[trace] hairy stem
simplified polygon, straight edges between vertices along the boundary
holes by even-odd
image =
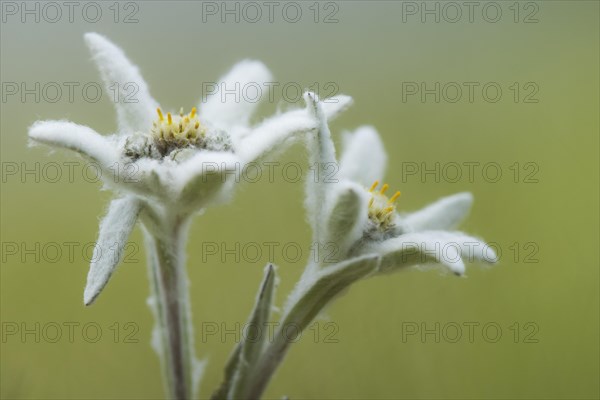
[[[184,252],[187,224],[179,219],[166,223],[162,223],[152,229],[145,230],[149,259],[149,271],[152,289],[152,295],[157,321],[157,345],[163,369],[165,379],[168,399],[190,399],[193,393],[194,353],[193,339],[190,312],[187,275],[186,273]]]
[[[379,263],[379,256],[367,255],[339,263],[334,267],[316,272],[313,277],[305,276],[306,282],[296,287],[297,294],[292,292],[290,305],[286,307],[281,320],[282,322],[275,334],[274,340],[267,345],[253,369],[253,373],[249,380],[250,384],[246,388],[243,398],[248,399],[257,399],[261,397],[277,368],[281,363],[289,348],[290,344],[294,342],[297,336],[290,337],[288,328],[292,328],[297,333],[303,332],[319,313],[334,299],[354,283],[372,273]]]
[[[269,382],[283,359],[289,348],[291,341],[283,337],[282,333],[278,332],[274,341],[267,347],[258,364],[255,368],[255,373],[244,397],[246,399],[260,399]]]

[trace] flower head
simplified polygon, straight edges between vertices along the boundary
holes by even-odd
[[[189,212],[202,208],[229,188],[225,172],[264,156],[296,134],[313,128],[314,121],[305,109],[294,110],[274,116],[255,126],[249,124],[250,117],[259,103],[228,97],[225,102],[218,96],[213,96],[189,111],[164,112],[150,94],[149,89],[136,67],[128,60],[123,51],[100,34],[87,33],[85,39],[107,88],[113,88],[116,83],[124,97],[129,84],[137,89],[135,100],[115,103],[118,125],[116,134],[104,137],[88,127],[65,121],[40,121],[33,124],[29,131],[30,138],[35,142],[71,149],[98,163],[102,169],[105,183],[119,191],[132,194],[156,205],[167,202],[177,204],[181,212]],[[270,72],[261,62],[246,60],[236,66],[220,80],[224,87],[231,87],[238,83],[264,83],[272,79]],[[338,96],[329,103],[328,114],[334,117],[352,101],[348,96]],[[186,196],[187,191],[197,195]],[[215,180],[215,175],[224,178]]]
[[[464,258],[489,262],[496,262],[496,256],[492,249],[481,240],[453,230],[467,215],[473,201],[471,193],[459,193],[442,199],[414,213],[400,213],[396,210],[401,191],[392,191],[387,183],[379,184],[385,167],[386,156],[381,140],[374,128],[365,126],[350,134],[345,135],[345,149],[338,163],[325,116],[317,97],[309,93],[307,100],[320,123],[310,139],[311,152],[318,158],[312,161],[324,164],[332,163],[339,166],[338,181],[330,183],[322,182],[307,182],[307,203],[310,214],[317,217],[311,219],[315,238],[319,243],[335,244],[338,256],[335,263],[369,255],[375,255],[381,258],[377,271],[383,272],[409,266],[436,263],[443,264],[456,274],[461,275],[465,272]],[[328,265],[321,260],[312,268],[315,272]]]
[[[139,215],[145,215],[149,225],[175,219],[183,219],[213,202],[222,200],[230,193],[233,185],[232,172],[284,145],[295,135],[315,128],[315,121],[308,109],[296,109],[273,116],[256,125],[250,125],[250,118],[259,102],[227,97],[224,102],[219,96],[212,96],[195,107],[177,112],[164,111],[152,96],[137,67],[131,63],[122,50],[100,34],[87,33],[85,40],[107,89],[113,90],[116,83],[121,98],[126,98],[132,84],[136,91],[136,98],[131,101],[115,102],[117,117],[117,132],[107,136],[101,135],[89,127],[66,121],[37,121],[29,128],[29,138],[34,142],[72,150],[99,165],[105,185],[115,190],[123,198],[112,202],[105,219],[111,224],[101,224],[98,247],[106,247],[118,237],[117,253],[92,263],[84,298],[86,304],[90,304],[104,286],[120,259],[122,248]],[[239,63],[221,79],[220,86],[229,87],[250,83],[263,84],[273,79],[269,71],[260,61],[246,60]],[[326,108],[328,117],[334,117],[351,104],[351,98],[341,95],[331,99]],[[115,236],[114,232],[125,232],[128,234]]]

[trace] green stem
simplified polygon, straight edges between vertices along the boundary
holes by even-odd
[[[331,268],[315,273],[315,278],[311,279],[306,274],[305,279],[306,284],[296,286],[297,290],[303,290],[296,300],[283,315],[281,324],[275,334],[274,340],[267,345],[257,363],[253,367],[253,374],[249,379],[250,383],[242,397],[246,399],[260,399],[273,375],[285,356],[292,341],[286,332],[289,327],[293,327],[296,332],[303,332],[318,314],[322,310],[341,293],[357,281],[371,274],[379,264],[379,256],[367,255],[342,262]],[[292,298],[296,297],[292,293]]]
[[[161,348],[161,360],[167,388],[167,394],[170,399],[191,399],[193,390],[194,349],[192,335],[187,277],[185,269],[184,250],[187,224],[177,218],[173,223],[160,224],[166,229],[145,230],[149,256],[149,270],[156,309],[157,324]]]

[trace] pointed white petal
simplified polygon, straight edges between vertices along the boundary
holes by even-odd
[[[173,168],[169,170],[168,175],[170,179],[173,193],[180,207],[195,209],[201,208],[211,201],[217,199],[218,195],[223,193],[223,188],[229,188],[235,181],[239,179],[242,164],[236,156],[230,153],[220,152],[201,152]]]
[[[331,171],[337,171],[337,162],[335,153],[335,149],[325,115],[322,108],[322,105],[315,93],[307,92],[305,98],[309,112],[316,123],[316,129],[310,131],[307,137],[307,145],[310,167],[313,168],[314,174],[306,179],[306,199],[305,201],[309,220],[313,229],[314,239],[315,243],[323,244],[323,238],[325,234],[325,210],[323,206],[326,202],[328,190],[339,181],[336,173],[332,176]]]
[[[311,143],[309,144],[311,161],[325,164],[336,163],[335,147],[331,138],[331,133],[328,124],[328,120],[323,108],[323,104],[319,99],[315,93],[307,92],[304,96],[308,109],[312,115],[316,122],[314,135],[310,137]]]
[[[84,293],[84,301],[85,305],[89,305],[95,300],[107,283],[114,270],[120,261],[128,239],[136,222],[141,206],[140,202],[134,196],[120,199],[113,200],[110,205],[107,213],[100,225],[100,230],[98,240],[95,247]]]
[[[240,139],[236,147],[236,152],[243,161],[247,163],[263,157],[269,152],[282,145],[290,138],[313,129],[315,125],[314,119],[309,115],[305,109],[289,111],[268,119],[253,129],[251,133]]]
[[[236,146],[237,152],[244,161],[249,162],[259,158],[279,146],[290,144],[286,139],[308,132],[316,128],[317,122],[310,112],[305,109],[299,109],[285,112],[267,119],[257,126],[251,129],[244,128],[237,130],[238,134],[233,135],[236,140]],[[327,120],[331,120],[337,116],[352,103],[352,99],[348,96],[340,95],[324,100],[332,103],[322,103],[322,111]],[[233,128],[231,132],[236,132],[237,128]]]
[[[439,232],[439,235],[445,239],[447,243],[452,243],[458,245],[461,256],[467,262],[484,262],[490,264],[494,264],[498,262],[498,257],[494,248],[494,247],[488,244],[483,240],[458,231],[445,232]]]
[[[439,263],[446,266],[455,274],[462,275],[465,270],[465,266],[460,254],[460,245],[450,245],[444,232],[433,232],[412,233],[404,235],[371,245],[363,251],[370,253],[375,252],[382,255],[382,261],[380,265],[380,272],[389,272],[417,265],[425,265],[433,263]]]
[[[331,121],[337,117],[346,110],[354,103],[352,97],[345,95],[337,95],[326,99],[322,100],[322,108],[325,115],[328,121]]]
[[[155,159],[145,158],[141,158],[136,161],[121,160],[121,164],[119,164],[118,175],[113,172],[111,176],[112,180],[105,180],[107,186],[133,193],[148,200],[164,202],[172,199],[173,195],[170,190],[172,181],[169,172],[172,167],[168,164]]]
[[[452,229],[459,225],[469,213],[473,202],[473,195],[467,191],[442,198],[420,210],[401,217],[402,225],[410,231],[441,230]]]
[[[492,263],[496,261],[496,255],[492,248],[481,240],[464,234],[460,232],[434,231],[411,233],[370,245],[363,250],[368,253],[374,252],[382,255],[382,261],[380,267],[380,272],[390,272],[411,266],[438,263],[446,266],[457,275],[463,275],[465,271],[465,266],[463,258],[469,261],[482,261]]]
[[[201,103],[199,107],[201,116],[222,129],[228,130],[237,125],[247,126],[251,116],[264,96],[267,87],[264,83],[272,81],[273,77],[268,69],[262,62],[254,60],[244,60],[235,65],[231,71],[221,78],[214,89],[215,93],[208,97],[205,103]]]
[[[130,134],[136,131],[145,131],[151,128],[158,104],[151,96],[147,85],[136,66],[131,63],[122,50],[103,36],[95,33],[85,33],[84,38],[105,84],[107,93],[112,93],[118,88],[119,101],[115,103],[118,119],[118,128],[120,133]]]
[[[366,192],[361,186],[349,181],[344,181],[339,184],[331,187],[328,197],[327,213],[326,211],[327,220],[323,245],[333,249],[334,253],[327,252],[326,257],[322,262],[338,262],[346,258],[348,252],[351,246],[360,239],[366,227],[368,218],[368,205],[369,197]]]
[[[73,150],[94,161],[104,168],[108,168],[118,161],[118,151],[110,139],[99,134],[89,127],[66,121],[38,121],[29,128],[29,137],[35,142],[57,147]]]
[[[364,126],[359,128],[352,133],[346,133],[344,136],[344,150],[340,162],[340,177],[357,182],[365,186],[370,187],[377,180],[383,180],[387,160],[387,156],[382,142],[375,128],[368,126]]]

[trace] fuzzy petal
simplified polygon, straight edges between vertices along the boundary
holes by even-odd
[[[467,191],[442,198],[435,202],[416,212],[401,217],[401,223],[407,230],[416,232],[428,230],[444,230],[456,228],[465,218],[468,214],[471,208],[473,201],[473,195]]]
[[[363,251],[367,253],[377,253],[382,255],[382,261],[380,267],[380,272],[389,272],[416,265],[425,265],[434,262],[447,266],[452,272],[458,275],[463,275],[465,271],[464,257],[469,261],[479,260],[492,263],[496,261],[496,255],[492,248],[481,240],[464,234],[460,232],[432,231],[427,232],[411,233],[368,246]]]
[[[348,133],[344,135],[344,150],[340,162],[340,169],[339,174],[341,178],[351,180],[359,183],[367,187],[371,186],[375,181],[383,179],[387,160],[387,156],[382,142],[375,128],[370,126],[364,126],[359,128],[352,133]]]
[[[110,139],[99,134],[89,127],[66,121],[38,121],[29,128],[29,137],[35,142],[57,147],[73,150],[98,163],[101,167],[106,169],[118,161],[117,150]]]
[[[205,103],[200,104],[199,109],[202,117],[224,130],[228,130],[237,125],[247,126],[250,118],[264,96],[260,94],[266,90],[265,83],[273,80],[272,74],[262,62],[253,60],[244,60],[235,65],[232,70],[220,79],[215,89],[216,93],[209,96]],[[253,97],[258,89],[256,98]]]
[[[369,198],[365,190],[359,185],[348,181],[344,181],[332,188],[328,195],[328,204],[326,232],[323,245],[331,247],[333,245],[335,251],[333,261],[338,262],[345,259],[350,247],[360,239],[366,226],[368,217],[368,202]],[[323,262],[328,262],[328,260],[323,260]],[[330,253],[327,257],[331,257]]]
[[[85,33],[84,38],[105,84],[107,93],[114,92],[115,84],[118,88],[119,100],[115,104],[118,120],[118,131],[123,134],[130,134],[137,131],[146,131],[151,128],[158,104],[151,96],[147,85],[136,66],[131,63],[122,50],[103,36],[96,33]]]
[[[444,232],[438,232],[439,236],[445,239],[447,243],[454,243],[460,247],[460,253],[463,259],[467,262],[482,262],[490,264],[496,264],[499,260],[493,246],[488,245],[485,241],[458,231],[442,231]]]
[[[134,227],[141,209],[141,203],[134,196],[120,199],[113,200],[110,205],[107,213],[100,225],[100,230],[98,240],[95,247],[84,293],[84,301],[85,305],[90,305],[100,293],[107,283],[113,272],[121,260],[127,241]]]
[[[132,161],[122,160],[119,169],[119,175],[115,177],[114,181],[106,181],[107,186],[117,189],[133,193],[152,201],[167,202],[173,197],[173,193],[168,191],[172,188],[172,179],[170,173],[172,167],[165,165],[158,160],[147,158],[142,158],[136,161]]]
[[[306,109],[299,109],[286,112],[267,119],[257,126],[250,130],[244,129],[245,133],[240,135],[237,142],[237,152],[247,163],[261,157],[285,143],[287,139],[293,136],[308,132],[316,127],[316,121]],[[336,117],[352,103],[352,99],[348,96],[341,95],[326,99],[322,105],[322,109],[327,120],[331,120]]]
[[[304,96],[308,109],[316,121],[315,131],[315,135],[311,138],[313,142],[311,146],[311,156],[313,156],[313,161],[323,163],[336,163],[335,147],[331,138],[331,133],[328,126],[328,119],[323,108],[323,103],[314,93],[308,92]]]
[[[404,235],[378,243],[364,250],[369,253],[376,252],[382,255],[382,261],[380,267],[380,272],[389,272],[417,265],[424,265],[432,263],[439,263],[446,266],[453,272],[458,275],[464,274],[465,270],[465,266],[460,254],[458,246],[447,246],[447,242],[445,237],[438,234],[441,232],[424,232]]]
[[[271,151],[284,144],[289,137],[307,132],[315,127],[314,118],[312,118],[305,109],[290,111],[268,119],[255,128],[252,133],[242,138],[236,148],[236,152],[245,163],[251,162],[264,156]]]
[[[228,186],[235,180],[239,179],[239,173],[242,164],[236,156],[230,153],[214,152],[202,152],[187,160],[169,171],[170,180],[172,181],[172,192],[181,207],[187,207],[191,209],[197,209],[203,207],[221,193],[224,186]]]
[[[324,113],[329,121],[333,120],[350,107],[353,103],[352,97],[345,95],[341,94],[322,100],[322,108]]]
[[[330,172],[332,167],[337,171],[337,165],[335,149],[327,122],[327,118],[324,113],[321,103],[318,98],[314,93],[309,92],[305,94],[305,99],[309,112],[316,121],[316,129],[310,132],[307,139],[307,145],[309,156],[309,165],[314,169],[315,173],[308,177],[306,181],[306,204],[309,220],[313,229],[314,239],[316,243],[324,244],[323,239],[325,232],[324,220],[326,219],[323,205],[326,203],[327,194],[330,187],[335,184],[337,177],[331,177]]]

